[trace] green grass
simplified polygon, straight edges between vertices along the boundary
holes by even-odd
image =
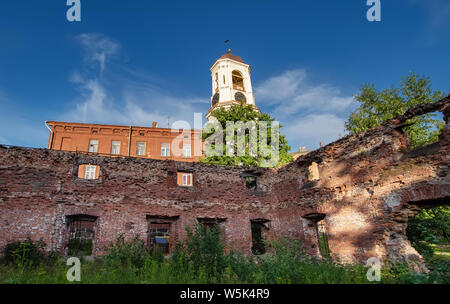
[[[149,257],[144,259],[143,266],[138,268],[131,265],[111,266],[100,260],[89,262],[83,262],[81,268],[81,284],[189,284],[244,283],[265,284],[316,283],[320,284],[325,283],[336,284],[369,283],[365,277],[366,271],[364,267],[356,265],[341,266],[329,263],[313,262],[298,262],[293,265],[290,259],[284,260],[280,257],[273,256],[265,259],[258,265],[244,260],[232,262],[219,274],[210,275],[205,267],[200,267],[197,271],[192,263],[181,265],[169,260],[160,260]],[[53,265],[42,264],[37,267],[21,268],[15,265],[0,265],[0,283],[5,284],[73,284],[66,279],[66,274],[69,267],[60,261]]]
[[[367,268],[360,264],[350,265],[343,265],[325,260],[320,260],[285,249],[278,249],[278,252],[272,252],[261,258],[246,257],[238,253],[225,254],[225,263],[222,269],[206,267],[209,265],[195,265],[194,261],[176,257],[169,259],[147,255],[140,262],[141,266],[136,266],[131,262],[119,263],[102,258],[92,261],[81,261],[81,282],[69,282],[66,278],[66,274],[70,266],[66,266],[63,260],[58,260],[52,264],[44,262],[34,267],[11,264],[7,265],[0,265],[0,284],[219,284],[233,284],[237,283],[248,284],[370,284],[385,283],[389,284],[402,283],[440,283],[434,279],[424,275],[411,273],[405,265],[395,265],[390,268],[383,269],[380,282],[369,282],[366,277]]]
[[[450,262],[450,245],[440,244],[442,245],[433,244],[429,245],[432,247],[433,251],[434,251],[435,257],[443,262]]]
[[[450,226],[450,205],[445,205],[427,209],[423,209],[414,217],[408,219],[407,236],[413,246],[424,258],[427,268],[433,273],[429,274],[431,278],[436,278],[439,282],[449,284],[450,282],[450,246],[449,242]]]
[[[411,273],[406,265],[398,264],[382,269],[381,282],[369,282],[367,278],[367,268],[360,264],[340,264],[326,258],[321,260],[307,255],[298,241],[286,240],[266,244],[267,252],[264,256],[246,256],[233,250],[226,252],[218,228],[208,229],[197,225],[194,230],[187,229],[188,239],[177,244],[172,256],[168,258],[158,255],[150,255],[144,241],[137,236],[131,240],[126,240],[122,236],[105,248],[108,253],[94,261],[81,261],[81,284],[232,284],[236,283],[247,284],[358,284],[397,283],[445,283],[445,276],[449,272],[442,263],[428,275]],[[0,263],[0,284],[79,284],[67,281],[67,272],[71,266],[67,266],[63,260],[53,255],[47,256],[28,249],[36,247],[31,241],[14,244],[14,248]],[[447,253],[448,247],[440,250]]]
[[[424,255],[427,266],[433,273],[437,275],[440,281],[446,284],[450,284],[450,245],[446,244],[429,244],[430,248],[432,249],[433,253],[432,255]]]

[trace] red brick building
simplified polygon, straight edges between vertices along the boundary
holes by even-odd
[[[88,153],[110,156],[117,156],[147,158],[165,160],[172,160],[189,162],[196,161],[202,156],[202,147],[201,130],[177,130],[166,128],[158,128],[157,123],[153,122],[153,127],[146,127],[94,124],[49,121],[45,123],[51,128],[48,144],[48,148],[53,150]]]

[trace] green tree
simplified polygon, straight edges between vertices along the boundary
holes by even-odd
[[[373,84],[367,84],[362,86],[359,94],[355,95],[355,98],[360,104],[359,108],[352,112],[345,126],[351,133],[361,132],[378,126],[382,123],[397,116],[404,114],[406,110],[420,104],[431,103],[435,102],[444,97],[443,91],[433,91],[431,87],[431,81],[428,77],[420,76],[414,73],[410,73],[402,80],[399,88],[393,87],[389,89],[377,90]],[[441,120],[435,119],[436,113],[429,113],[424,115],[415,117],[406,122],[411,125],[404,129],[409,136],[411,141],[411,148],[415,148],[430,144],[438,140],[438,136],[444,124]]]
[[[251,155],[249,148],[249,134],[248,129],[245,134],[245,147],[246,152],[244,156],[226,156],[226,128],[227,122],[240,122],[245,123],[253,121],[258,122],[263,122],[267,124],[267,144],[270,145],[272,140],[271,133],[272,123],[275,119],[271,117],[268,113],[260,113],[259,111],[255,111],[251,105],[239,104],[234,104],[229,108],[220,108],[211,112],[211,115],[217,119],[223,130],[223,146],[218,148],[223,151],[222,155],[207,156],[199,160],[204,163],[227,166],[262,166],[264,160],[270,159],[270,157],[264,155],[263,147],[257,143],[257,155],[255,156]],[[292,155],[288,152],[290,148],[284,135],[279,134],[279,158],[278,163],[271,165],[274,166],[285,164],[293,160]],[[203,138],[204,142],[208,138],[216,131],[214,127],[203,132]],[[235,147],[239,140],[235,133]],[[259,139],[260,133],[257,129],[257,138]],[[210,147],[215,147],[217,143],[213,143]]]

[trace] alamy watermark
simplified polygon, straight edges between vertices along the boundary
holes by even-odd
[[[220,156],[226,156],[230,157],[237,156],[251,156],[260,159],[260,167],[273,167],[277,165],[279,160],[279,148],[280,126],[279,121],[272,121],[269,125],[267,121],[250,121],[246,122],[238,121],[227,121],[224,130],[221,123],[212,121],[208,123],[204,129],[206,133],[212,133],[205,141],[205,157]],[[270,126],[270,133],[267,131]],[[225,145],[223,140],[225,137]]]
[[[66,5],[71,7],[67,10],[66,17],[69,22],[75,22],[73,21],[81,22],[81,0],[67,0]]]
[[[381,279],[381,263],[380,259],[376,257],[371,257],[373,258],[369,258],[366,263],[366,266],[370,267],[367,272],[366,276],[368,280],[368,281],[372,282],[375,281],[379,282]]]
[[[72,266],[72,267],[68,269],[66,276],[67,280],[70,282],[80,282],[81,280],[81,262],[79,258],[75,257],[69,257],[66,263],[67,266]]]
[[[371,6],[368,10],[366,16],[368,21],[371,22],[378,21],[376,22],[381,22],[381,0],[367,0],[366,6]]]
[[[66,0],[66,4],[70,8],[67,10],[66,17],[69,22],[81,22],[81,0]],[[366,15],[368,22],[375,22],[373,21],[381,22],[381,0],[367,0],[366,5],[371,6],[368,10]]]
[[[191,152],[196,157],[200,157],[203,155],[206,157],[221,156],[234,157],[249,156],[257,158],[261,167],[274,167],[279,163],[280,125],[278,121],[266,122],[268,121],[250,121],[246,122],[238,121],[226,121],[225,127],[214,118],[204,126],[202,124],[202,113],[194,113],[194,130],[201,131],[196,133],[193,139],[191,125],[186,121],[177,121],[172,124],[171,133],[180,133],[170,142],[171,155],[178,157],[191,157]],[[203,140],[202,133],[205,133],[209,135]]]

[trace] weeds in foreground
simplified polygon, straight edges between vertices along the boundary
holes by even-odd
[[[217,283],[228,284],[238,283],[251,284],[365,284],[370,283],[366,278],[367,268],[362,265],[343,265],[328,260],[322,260],[309,256],[303,250],[299,241],[284,240],[267,244],[268,253],[263,256],[247,256],[233,250],[226,251],[217,228],[207,229],[202,226],[197,226],[192,230],[188,230],[188,240],[178,243],[171,257],[164,257],[160,254],[149,254],[144,242],[138,236],[128,241],[122,236],[108,246],[106,255],[93,261],[83,261],[81,267],[81,284],[213,284]],[[34,251],[32,244],[20,246],[16,244],[11,252],[15,252],[0,265],[0,283],[9,284],[35,283],[40,284],[79,284],[66,281],[66,273],[69,268],[62,259],[38,253],[39,259],[34,259],[30,252]],[[381,283],[442,283],[439,276],[434,273],[427,275],[411,273],[406,266],[397,264],[382,270]]]

